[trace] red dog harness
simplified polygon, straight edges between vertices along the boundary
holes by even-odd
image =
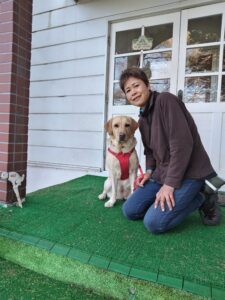
[[[134,148],[130,151],[126,153],[121,152],[117,153],[113,151],[109,148],[108,147],[108,151],[118,159],[120,164],[121,171],[121,175],[120,180],[124,180],[129,178],[129,160],[131,155],[134,150]]]

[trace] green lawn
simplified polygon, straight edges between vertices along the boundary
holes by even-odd
[[[84,289],[73,284],[67,284],[47,277],[36,273],[30,270],[21,267],[6,260],[0,259],[0,296],[1,300],[38,299],[42,300],[45,299],[58,299],[62,300],[73,299],[87,300],[91,299],[95,300],[99,300],[110,299],[96,294],[92,292],[94,291]]]
[[[140,292],[138,287],[134,294],[129,293],[129,287],[126,291],[123,298],[111,297],[109,295],[105,296],[93,292],[93,290],[84,288],[82,285],[78,286],[74,284],[62,282],[24,268],[18,265],[0,258],[0,300],[29,300],[33,299],[38,300],[50,299],[57,300],[87,300],[91,299],[96,300],[113,299],[142,300],[202,300],[207,298],[195,296],[187,293],[163,286],[160,286],[156,284],[150,284],[145,298],[143,294],[139,298]]]

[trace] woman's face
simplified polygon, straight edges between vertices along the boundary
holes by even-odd
[[[124,89],[126,97],[130,104],[140,107],[144,107],[149,97],[150,92],[149,90],[149,86],[145,86],[147,85],[140,79],[133,77],[131,77],[125,82]]]

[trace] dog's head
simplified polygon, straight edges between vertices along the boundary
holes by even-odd
[[[112,118],[105,124],[105,128],[110,136],[115,139],[118,143],[122,143],[127,141],[133,136],[135,131],[138,127],[138,123],[132,118],[127,116],[117,116]]]

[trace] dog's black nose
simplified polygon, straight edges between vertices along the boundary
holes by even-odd
[[[119,141],[124,141],[126,136],[124,133],[120,133],[119,136]]]

